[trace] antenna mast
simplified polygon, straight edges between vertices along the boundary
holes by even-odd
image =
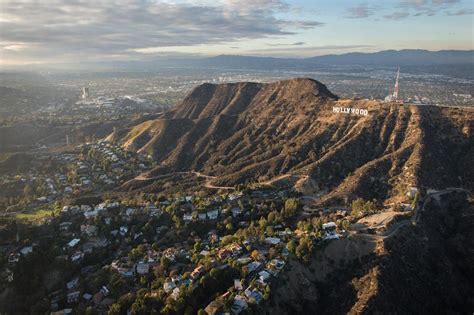
[[[393,93],[393,99],[394,101],[398,101],[399,97],[399,81],[400,71],[400,67],[398,67],[396,79],[395,85]]]

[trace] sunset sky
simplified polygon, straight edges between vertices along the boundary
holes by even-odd
[[[38,64],[122,60],[146,60],[167,56],[210,56],[224,54],[273,56],[280,57],[304,57],[357,51],[368,52],[390,49],[416,48],[433,50],[452,49],[473,49],[473,24],[474,0],[406,0],[380,1],[334,0],[295,0],[291,1],[269,0],[158,1],[144,0],[96,1],[67,0],[49,1],[0,1],[0,62],[4,65]]]

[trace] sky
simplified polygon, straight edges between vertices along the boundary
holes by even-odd
[[[336,0],[195,0],[70,0],[16,1],[0,0],[0,67],[17,65],[139,60],[145,61],[165,57],[215,56],[223,54],[304,58],[313,56],[351,52],[371,52],[389,49],[424,49],[433,50],[454,49],[473,50],[474,37],[473,32],[474,0],[386,0],[380,1]]]

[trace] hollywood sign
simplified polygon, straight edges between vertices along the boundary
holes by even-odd
[[[364,109],[353,108],[339,107],[333,107],[333,112],[336,113],[352,114],[357,115],[364,116],[368,116],[368,110]]]

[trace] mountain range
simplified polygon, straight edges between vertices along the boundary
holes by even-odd
[[[192,56],[171,56],[151,57],[147,59],[139,60],[106,61],[98,62],[83,62],[75,64],[68,64],[28,65],[28,70],[39,69],[50,71],[65,69],[100,71],[150,71],[162,68],[193,68],[197,69],[208,68],[227,70],[266,70],[270,71],[279,70],[292,70],[309,71],[319,69],[325,66],[365,66],[369,65],[376,66],[430,66],[453,65],[474,65],[474,50],[449,50],[433,51],[418,49],[405,49],[403,50],[388,50],[369,53],[353,52],[349,53],[324,55],[307,58],[288,58],[242,55],[220,55],[212,57]]]

